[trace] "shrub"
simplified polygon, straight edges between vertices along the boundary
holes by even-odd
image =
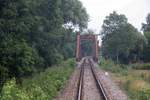
[[[150,100],[150,83],[149,85],[150,79],[150,73],[148,71],[144,70],[145,71],[141,70],[142,71],[138,70],[133,70],[136,69],[148,69],[150,64],[146,63],[148,64],[136,64],[126,65],[120,64],[116,64],[111,60],[107,59],[109,60],[101,59],[100,66],[102,68],[105,70],[112,72],[115,76],[119,77],[119,78],[122,82],[121,86],[124,88],[131,99],[132,100]],[[130,68],[131,70],[131,71],[129,70]]]
[[[13,80],[9,81],[6,83],[5,84],[2,91],[0,98],[0,100],[29,100],[29,98],[25,91],[21,89],[18,88],[15,83],[15,79],[11,79]]]
[[[131,68],[137,69],[150,70],[150,63],[145,63],[139,64],[141,63],[138,63],[130,65],[133,67]]]
[[[138,100],[149,100],[150,98],[150,94],[149,96],[150,92],[150,85],[145,82],[141,80],[133,80],[135,79],[126,81],[126,83],[124,85],[125,89],[129,92],[128,93],[131,98],[131,99]]]
[[[117,73],[126,75],[127,74],[127,70],[129,66],[126,66],[122,64],[115,64],[112,60],[108,59],[107,60],[102,58],[100,62],[100,67],[108,71],[111,71],[113,73]]]
[[[74,60],[70,59],[72,60],[70,60],[63,62],[57,66],[52,66],[54,67],[49,68],[44,72],[39,73],[34,75],[32,78],[25,79],[24,78],[22,87],[19,88],[15,83],[15,79],[12,80],[7,82],[4,86],[2,90],[2,93],[0,97],[0,100],[51,100],[58,94],[58,90],[59,92],[61,88],[62,89],[66,81],[69,77],[73,71],[74,67],[73,67],[75,64]]]
[[[143,72],[139,73],[141,78],[146,81],[149,82],[150,82],[150,73],[148,72]]]

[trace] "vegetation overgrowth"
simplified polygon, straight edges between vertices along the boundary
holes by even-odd
[[[47,69],[43,72],[38,73],[29,78],[24,79],[23,82],[22,86],[20,86],[16,85],[16,81],[15,78],[14,78],[9,81],[5,83],[0,96],[0,100],[53,100],[61,89],[62,89],[69,77],[73,71],[74,69],[75,63],[74,59],[70,59],[66,61],[61,63],[60,64]]]
[[[136,69],[139,70],[137,69],[142,70],[150,70],[150,63],[134,63],[136,64],[131,64],[131,65],[133,69]]]
[[[88,19],[88,15],[85,9],[82,4],[79,0],[0,0],[0,81],[0,91],[1,91],[3,84],[8,80],[15,77],[17,84],[21,85],[23,77],[30,76],[35,72],[39,72],[48,68],[55,64],[59,63],[63,60],[74,57],[75,43],[75,39],[76,33],[73,29],[78,29],[81,31],[87,27]]]
[[[59,79],[59,75],[64,72],[65,78],[68,74],[61,67],[48,68],[65,60],[74,57],[75,53],[76,30],[80,30],[78,32],[91,34],[95,33],[87,29],[89,18],[87,13],[80,0],[0,0],[0,92],[2,92],[1,98],[6,98],[8,100],[12,97],[16,97],[18,99],[32,99],[32,96],[35,96],[35,98],[39,95],[45,99],[53,97],[55,93],[48,97],[45,91],[52,91],[48,90],[50,86],[52,90],[57,91],[61,86]],[[142,89],[143,89],[140,93],[145,96],[141,99],[146,100],[147,92],[150,90],[145,90],[145,86],[149,88],[149,85],[145,85],[149,82],[149,75],[147,71],[138,76],[136,81],[136,76],[129,74],[130,70],[143,70],[150,69],[150,15],[149,13],[146,19],[146,22],[142,24],[142,28],[143,34],[136,29],[133,25],[129,23],[127,17],[123,14],[119,14],[115,11],[109,14],[105,19],[102,26],[101,36],[102,40],[101,53],[104,58],[108,59],[112,59],[114,61],[106,60],[101,63],[105,69],[110,71],[114,73],[119,73],[120,76],[127,77],[132,77],[129,81],[125,82],[126,85],[133,96],[135,95],[131,89],[130,91],[130,85],[132,86],[133,81],[138,82],[144,84]],[[58,77],[53,75],[47,76],[53,79],[54,76],[58,80],[54,86],[48,84],[43,87],[39,84],[47,84],[46,79],[46,74],[53,73],[56,69],[58,72]],[[89,41],[85,41],[81,46],[82,51],[86,51],[81,55],[88,55],[93,54],[94,50],[91,50],[92,46]],[[22,81],[26,77],[31,77],[32,75],[35,79],[26,79],[26,82]],[[41,82],[45,82],[45,83],[36,82],[36,76]],[[30,88],[28,81],[33,83]],[[35,75],[34,73],[40,73],[41,71],[43,75],[39,74]],[[70,66],[66,71],[70,72]],[[48,69],[47,73],[42,71]],[[144,62],[142,64],[138,62]],[[135,64],[129,64],[131,63],[137,63]],[[59,88],[53,88],[56,86]],[[23,88],[20,87],[23,85]],[[45,77],[43,74],[45,73]],[[61,81],[64,79],[60,79]],[[123,65],[128,64],[130,65]]]
[[[149,67],[146,66],[150,64],[128,64],[130,65],[118,64],[114,63],[112,60],[108,59],[107,60],[105,59],[101,59],[100,63],[100,67],[107,71],[111,72],[115,81],[119,84],[120,88],[124,89],[128,95],[131,100],[150,100],[150,72]]]
[[[123,14],[118,14],[118,13],[114,11],[114,12],[109,14],[105,19],[103,22],[101,34],[102,41],[101,52],[102,56],[106,58],[107,59],[112,59],[114,62],[119,63],[126,64],[138,62],[150,62],[150,53],[149,55],[150,49],[150,15],[149,13],[146,19],[146,24],[142,24],[142,26],[143,34],[136,29],[133,25],[129,23],[127,17]]]

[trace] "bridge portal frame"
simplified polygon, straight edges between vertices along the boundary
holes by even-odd
[[[91,49],[94,49],[94,53],[93,58],[95,62],[99,62],[98,61],[99,56],[98,58],[99,54],[99,51],[98,53],[99,49],[98,43],[99,45],[99,43],[97,35],[91,34],[80,35],[80,33],[77,33],[76,38],[76,61],[80,61],[82,59],[81,50],[81,44],[82,40],[92,40],[94,42],[92,47],[94,47]]]

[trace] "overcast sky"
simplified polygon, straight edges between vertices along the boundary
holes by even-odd
[[[145,22],[145,19],[148,13],[150,13],[150,0],[80,0],[83,4],[87,11],[90,16],[90,20],[89,25],[88,24],[89,29],[93,29],[96,33],[98,33],[100,32],[103,21],[107,15],[108,15],[114,11],[118,11],[116,12],[120,14],[125,14],[128,19],[129,23],[130,23],[140,30],[141,28],[141,23]]]

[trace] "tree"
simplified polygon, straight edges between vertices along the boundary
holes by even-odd
[[[24,39],[26,35],[29,31],[31,27],[30,26],[28,23],[28,20],[26,19],[29,14],[26,3],[25,4],[24,0],[11,0],[13,1],[7,0],[2,0],[0,4],[2,5],[0,9],[0,14],[1,12],[0,19],[0,53],[0,69],[3,74],[3,76],[2,74],[3,79],[1,79],[2,83],[0,87],[1,88],[6,80],[13,77],[16,77],[17,80],[19,80],[21,76],[26,75],[27,72],[28,74],[33,72],[32,68],[36,62],[35,58],[34,57],[34,53],[37,51],[34,51],[34,49],[28,45],[25,39]]]
[[[73,28],[78,26],[81,30],[87,27],[88,15],[85,9],[80,1],[76,0],[0,0],[0,57],[0,73],[2,73],[1,79],[3,83],[14,76],[19,82],[22,77],[30,75],[34,72],[43,70],[46,68],[58,63],[62,60],[66,59],[69,57],[73,57],[75,48],[75,41],[70,42],[65,39],[71,38],[75,39],[75,34],[73,29],[64,27],[65,24],[72,23]],[[69,52],[65,51],[69,49]],[[0,85],[2,87],[2,86],[4,84]]]
[[[81,47],[81,54],[83,57],[90,56],[94,55],[93,44],[95,43],[91,40],[83,40],[80,45]]]
[[[148,14],[146,18],[146,24],[143,23],[142,25],[142,29],[144,32],[144,36],[146,37],[147,41],[147,45],[144,46],[143,59],[145,62],[149,62],[150,60],[150,53],[149,55],[150,49],[150,14]]]
[[[146,25],[144,22],[142,25],[142,30],[145,32],[149,32],[150,30],[150,12],[147,16],[146,21]]]
[[[147,40],[147,45],[144,46],[143,56],[143,60],[146,62],[149,62],[150,60],[150,52],[149,54],[150,50],[150,32],[145,32],[144,34]]]
[[[102,28],[102,34],[101,32],[102,38],[102,53],[106,58],[110,58],[117,62],[118,63],[119,61],[124,63],[128,63],[129,61],[129,57],[131,50],[133,50],[135,47],[136,41],[137,43],[138,36],[142,37],[141,33],[138,32],[136,28],[135,28],[130,24],[127,21],[127,17],[126,19],[125,15],[120,15],[115,12],[113,12],[109,16],[108,15],[104,21]]]
[[[89,18],[85,8],[83,6],[81,2],[77,0],[62,0],[62,4],[61,9],[62,9],[64,22],[69,28],[73,28],[73,29],[78,27],[81,31],[85,28],[87,27],[88,20]]]

